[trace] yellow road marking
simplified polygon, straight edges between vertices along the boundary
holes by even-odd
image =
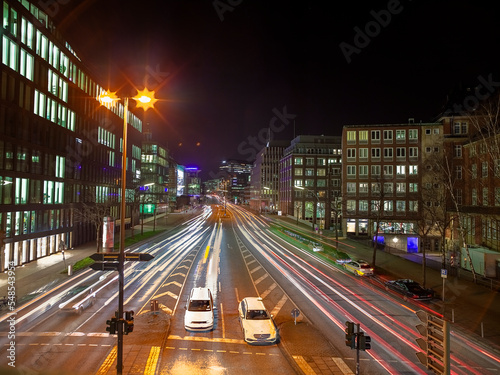
[[[223,306],[221,302],[220,306],[221,314],[222,333],[222,335],[225,340],[225,328],[224,321]]]
[[[107,373],[111,367],[111,366],[115,360],[117,355],[117,346],[114,346],[112,350],[109,354],[106,359],[101,366],[96,374],[97,375],[101,375],[107,374]]]
[[[301,369],[305,375],[316,375],[315,371],[311,368],[311,367],[302,356],[293,356],[293,357],[297,364]]]
[[[208,258],[210,247],[210,245],[207,245],[204,257],[204,259],[203,263],[205,263],[207,258]]]
[[[155,374],[158,360],[160,352],[160,347],[156,346],[152,346],[150,352],[144,372],[145,375],[151,374]]]
[[[205,342],[231,343],[236,344],[240,344],[247,345],[247,343],[243,340],[239,339],[219,338],[213,338],[197,336],[186,336],[182,337],[177,335],[169,335],[167,339],[170,340],[192,341]]]

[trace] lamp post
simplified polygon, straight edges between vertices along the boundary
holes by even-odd
[[[118,305],[117,356],[117,374],[122,374],[123,352],[123,310],[124,288],[124,262],[125,256],[124,252],[125,232],[125,219],[126,201],[125,197],[126,191],[126,172],[127,150],[128,107],[129,99],[130,98],[126,97],[122,99],[124,103],[123,122],[122,157],[121,192],[120,232],[120,243],[118,259],[119,285]],[[137,107],[142,107],[145,112],[148,108],[152,108],[157,100],[154,97],[154,91],[150,91],[146,88],[131,99],[137,100]],[[120,100],[114,92],[106,92],[98,97],[102,105],[103,104],[111,105]]]

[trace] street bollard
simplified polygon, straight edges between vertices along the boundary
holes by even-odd
[[[154,300],[151,300],[151,311],[155,312],[155,314],[158,310],[158,302],[155,298]]]
[[[72,265],[68,265],[68,276],[72,276]]]

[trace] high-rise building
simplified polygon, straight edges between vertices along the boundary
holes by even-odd
[[[202,171],[197,167],[185,167],[185,181],[187,189],[187,195],[193,197],[199,197],[201,194],[201,180],[198,174]]]
[[[316,229],[329,229],[343,221],[338,210],[341,184],[341,167],[342,157],[341,136],[325,136],[301,135],[293,139],[290,145],[284,150],[283,157],[280,162],[280,207],[283,213],[295,216],[299,219],[310,221]]]
[[[225,180],[223,184],[225,192],[223,191],[225,198],[234,203],[246,203],[249,199],[247,187],[250,181],[250,175],[252,170],[253,164],[245,161],[232,159],[228,160],[224,160],[219,167],[223,179]]]
[[[142,143],[141,183],[139,198],[141,202],[141,210],[143,214],[164,213],[168,205],[169,181],[168,149],[154,139],[149,128],[144,131],[144,137]]]
[[[270,141],[264,148],[257,153],[255,162],[252,171],[250,179],[250,200],[249,204],[252,209],[259,212],[274,212],[281,211],[279,195],[280,161],[283,155],[285,148],[290,145],[290,141]]]
[[[5,0],[3,4],[3,21],[1,42],[0,111],[0,229],[6,233],[5,246],[1,252],[0,271],[7,265],[20,265],[57,252],[64,248],[96,240],[96,221],[81,213],[104,212],[115,219],[120,217],[120,202],[122,139],[124,106],[120,103],[111,107],[100,106],[99,96],[105,92],[68,43],[64,41],[47,14],[40,7],[27,1]],[[133,188],[139,184],[141,155],[142,121],[130,112],[128,118],[127,166],[127,195],[133,194]],[[131,206],[127,204],[126,221],[130,222]]]

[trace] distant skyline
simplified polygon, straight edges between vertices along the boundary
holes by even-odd
[[[425,122],[431,121],[441,112],[446,101],[456,88],[481,85],[488,81],[493,91],[500,85],[498,43],[500,34],[496,31],[496,15],[487,2],[469,1],[382,1],[333,3],[273,1],[177,1],[145,2],[150,8],[140,8],[135,2],[86,0],[79,2],[55,3],[50,10],[60,30],[92,72],[112,89],[129,93],[133,87],[155,89],[159,98],[155,112],[145,113],[144,122],[149,122],[155,138],[166,144],[179,164],[200,166],[204,180],[217,173],[220,162],[225,159],[251,160],[254,148],[265,143],[271,128],[275,139],[292,139],[294,134],[340,135],[342,126],[356,124],[405,123],[410,118]]]

